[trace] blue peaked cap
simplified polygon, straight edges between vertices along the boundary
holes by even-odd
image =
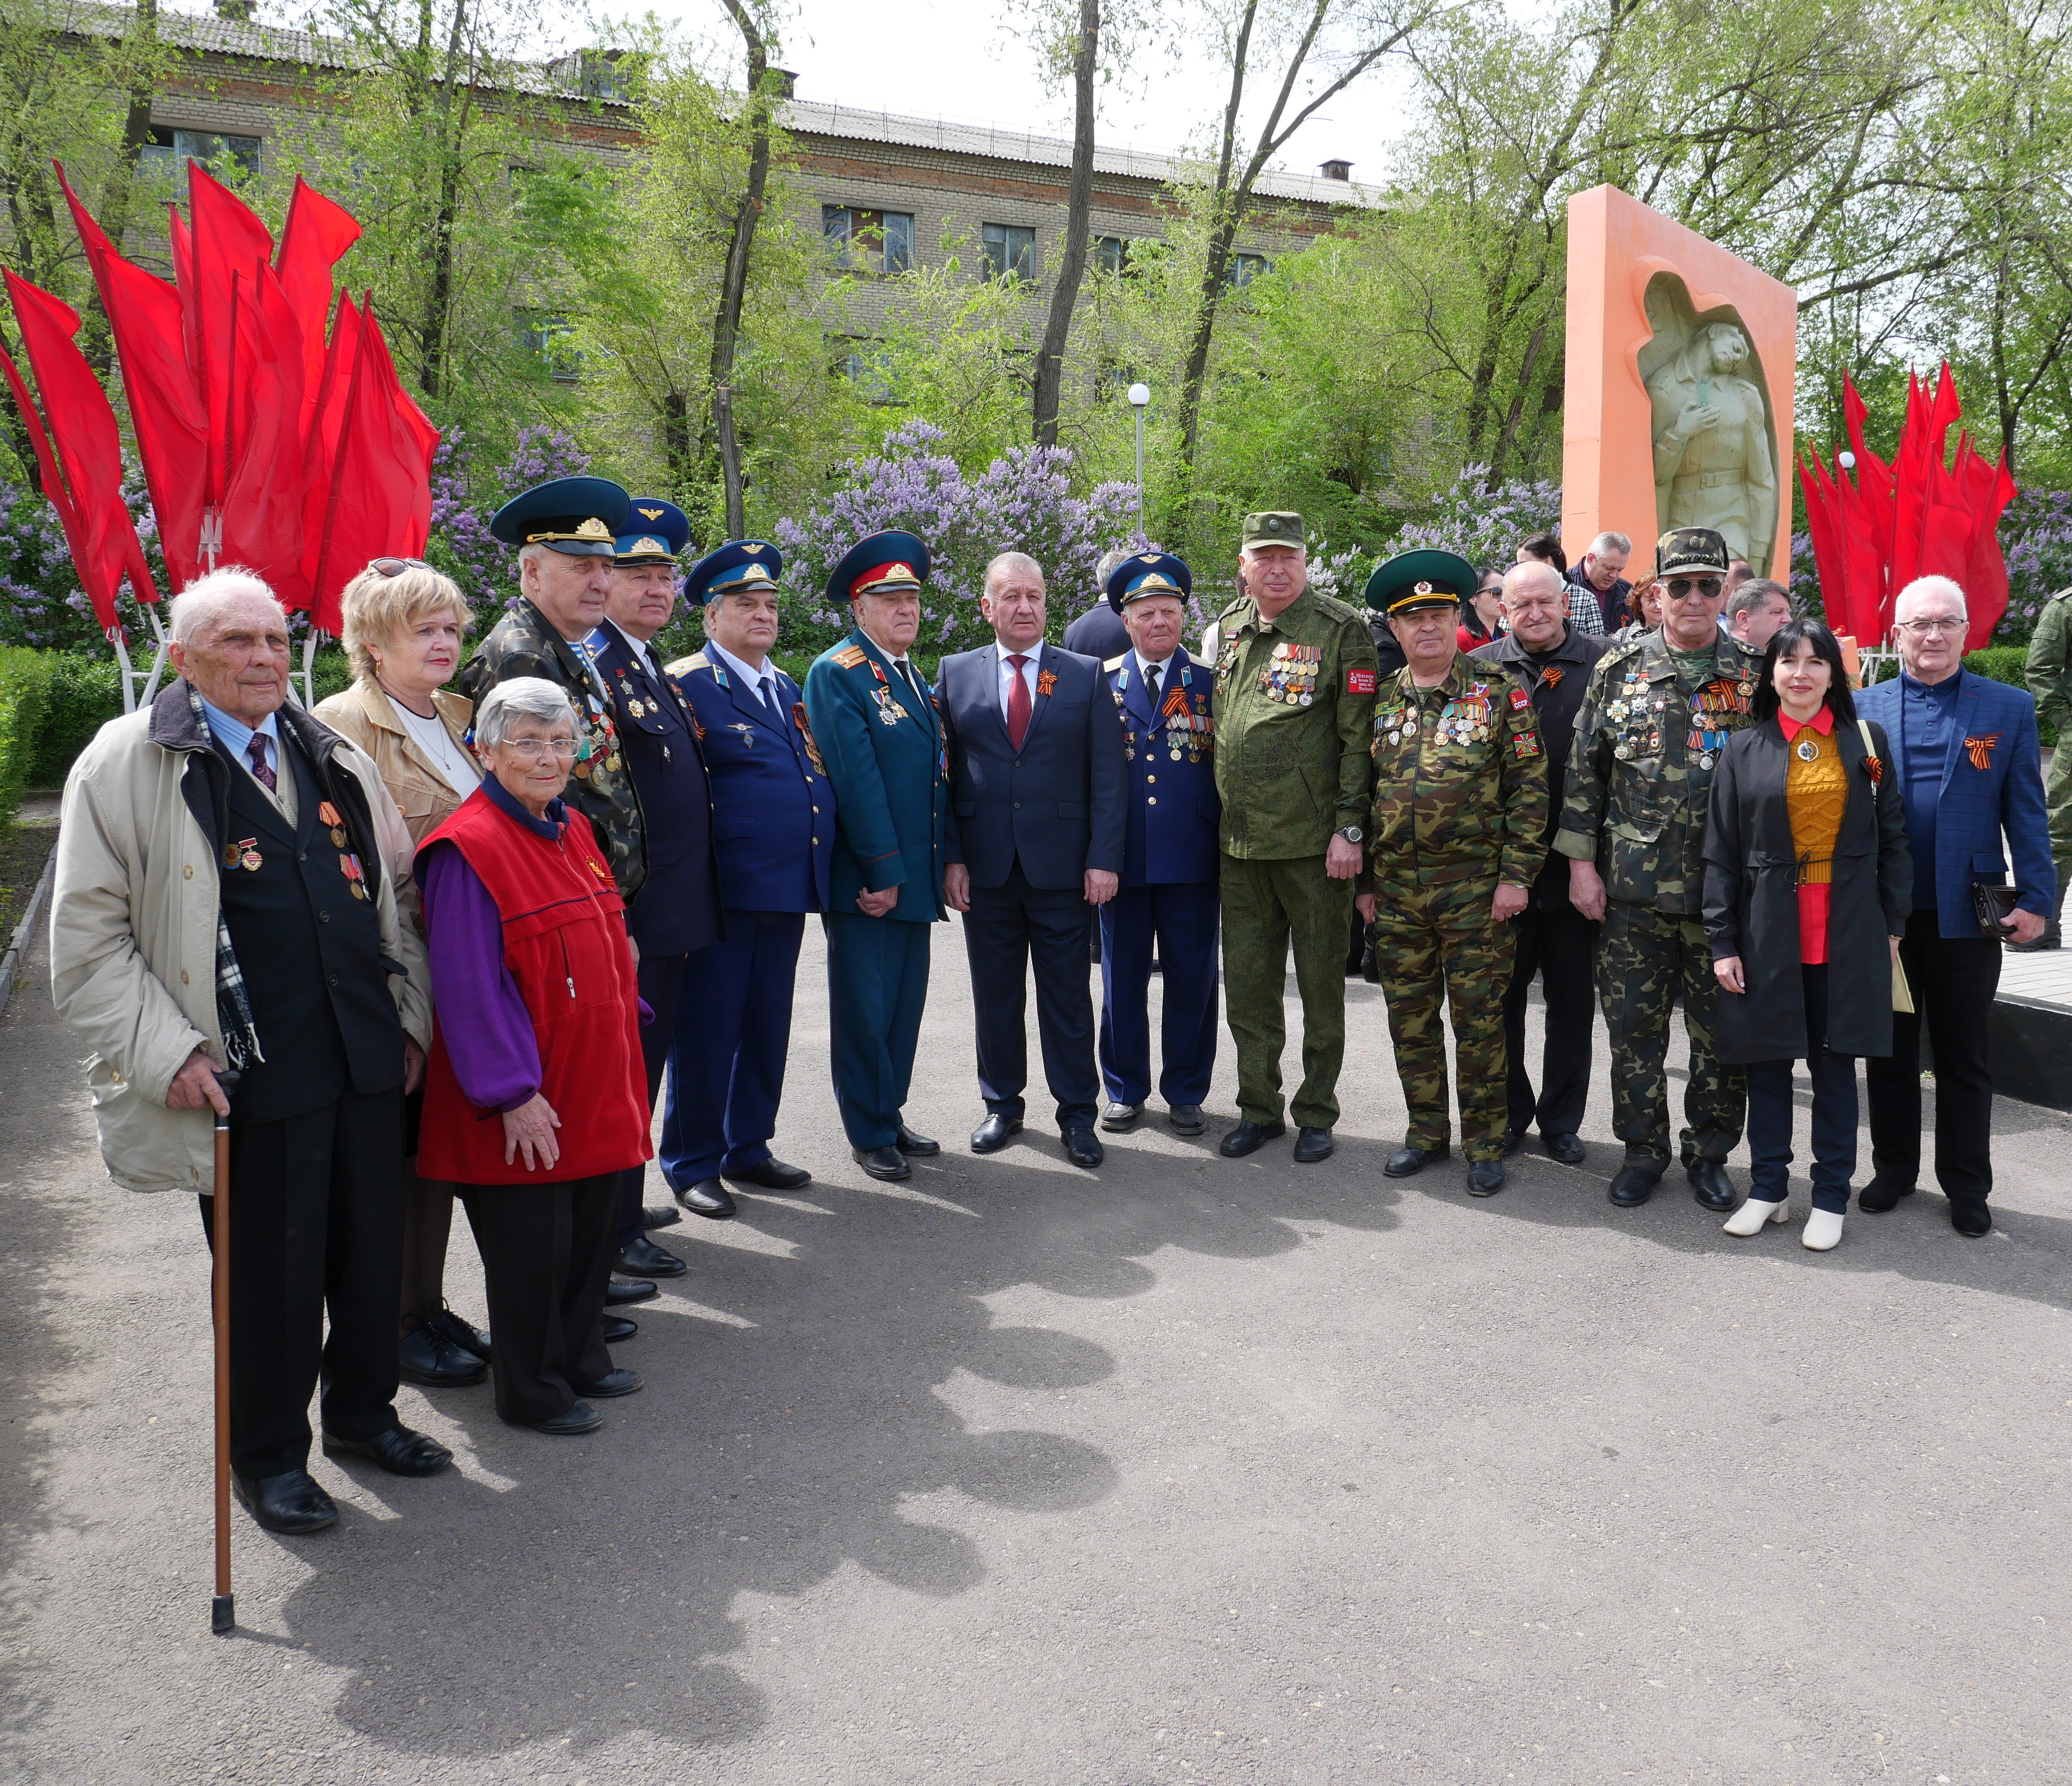
[[[625,529],[615,538],[615,562],[620,565],[673,563],[690,542],[691,529],[689,518],[680,507],[660,498],[629,498]]]
[[[780,550],[771,543],[758,540],[738,540],[726,543],[699,560],[689,571],[684,587],[685,601],[702,606],[729,590],[748,587],[774,585],[782,577],[783,560]]]
[[[491,519],[488,531],[499,540],[516,548],[539,543],[569,556],[614,557],[615,539],[629,524],[629,498],[623,487],[610,480],[588,476],[555,479],[525,491],[499,508]]]
[[[1177,556],[1156,552],[1147,552],[1132,555],[1112,571],[1104,586],[1108,601],[1119,615],[1132,599],[1155,594],[1174,595],[1184,602],[1191,596],[1191,572],[1186,562]]]

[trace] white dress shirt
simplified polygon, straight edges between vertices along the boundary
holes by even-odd
[[[1138,667],[1138,673],[1148,688],[1150,685],[1149,678],[1152,671],[1155,671],[1158,676],[1157,698],[1161,703],[1164,699],[1174,659],[1178,652],[1170,653],[1166,659],[1154,662],[1146,659],[1133,648],[1132,655]]]
[[[997,694],[1003,716],[1009,713],[1013,681],[1018,673],[1027,688],[1030,699],[1030,711],[1033,716],[1036,675],[1042,644],[1039,643],[1026,652],[1014,653],[997,640]],[[1018,670],[1008,659],[1012,655],[1020,655],[1026,659]]]
[[[775,667],[766,656],[763,667],[754,668],[709,638],[705,645],[709,654],[717,659],[730,676],[738,677],[749,694],[774,714],[786,706]]]

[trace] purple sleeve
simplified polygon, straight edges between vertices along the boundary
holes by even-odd
[[[478,1108],[507,1112],[527,1102],[539,1090],[541,1074],[536,1036],[524,999],[504,963],[500,917],[491,896],[454,844],[442,841],[418,859],[417,872],[422,884],[434,1012],[462,1092]]]

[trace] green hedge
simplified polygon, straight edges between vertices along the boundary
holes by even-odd
[[[2028,692],[2025,669],[2027,647],[2022,645],[1991,646],[1967,655],[1963,660],[1965,668],[1980,676]],[[2040,740],[2044,746],[2054,749],[2057,742],[2056,728],[2048,725],[2040,725]]]
[[[22,648],[0,649],[0,831],[10,828],[23,790],[28,786],[51,701],[52,678],[51,655]]]

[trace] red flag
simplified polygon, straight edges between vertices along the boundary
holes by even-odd
[[[1990,641],[1992,633],[2005,614],[2008,599],[2008,575],[1997,535],[1998,519],[2018,492],[2003,453],[1997,464],[1990,469],[1990,482],[1974,487],[1973,503],[1979,520],[1971,554],[1963,579],[1970,621],[1966,651],[1977,651]]]
[[[171,584],[181,589],[200,574],[199,534],[206,496],[207,418],[186,357],[182,305],[175,289],[121,257],[72,191],[60,166],[59,178],[82,241],[112,332],[132,423]]]
[[[1844,631],[1852,630],[1852,622],[1842,568],[1844,562],[1839,530],[1838,498],[1817,451],[1799,458],[1799,477],[1822,604],[1832,628]]]
[[[10,359],[6,375],[35,443],[44,482],[64,523],[74,566],[105,631],[120,626],[116,598],[125,573],[138,601],[156,600],[156,593],[122,495],[120,437],[112,406],[75,341],[80,318],[70,306],[5,269],[6,285],[50,427],[47,441],[26,388]]]
[[[232,395],[237,331],[250,325],[236,298],[241,291],[243,306],[253,305],[257,271],[271,265],[274,244],[265,224],[229,190],[190,160],[189,195],[193,222],[190,308],[193,319],[196,379],[205,399],[210,432],[209,481],[212,496],[222,503],[230,483],[234,461],[243,459],[242,444],[235,439]],[[299,387],[293,425],[300,432]],[[294,354],[299,367],[302,352],[297,342]]]
[[[300,427],[306,440],[326,363],[326,335],[332,306],[332,269],[363,232],[351,214],[297,177],[274,265],[285,295],[300,325],[302,337],[304,405]]]
[[[310,470],[301,439],[302,359],[299,326],[270,265],[261,264],[253,276],[235,275],[232,281],[233,358],[227,380],[228,445],[223,507],[223,559],[251,568],[265,579],[286,610],[294,611],[309,606],[308,586],[302,569],[302,526]]]

